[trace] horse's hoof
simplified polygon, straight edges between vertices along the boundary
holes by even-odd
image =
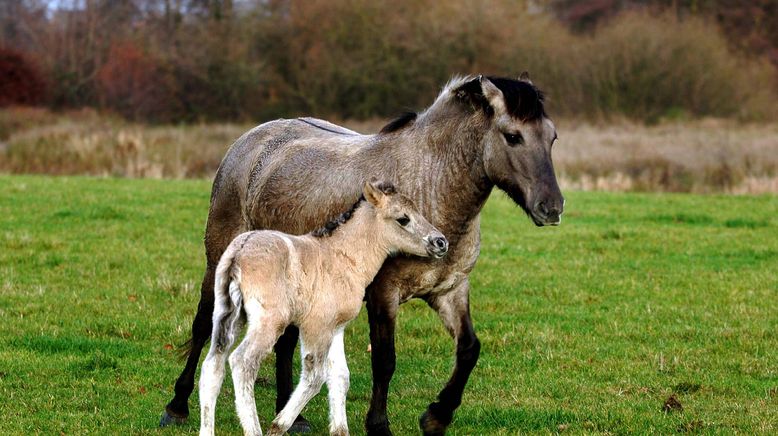
[[[296,420],[292,425],[287,431],[289,433],[308,433],[312,431],[310,424],[304,417],[298,416]]]
[[[163,414],[161,418],[159,423],[159,427],[165,427],[171,424],[175,424],[178,425],[183,424],[187,421],[187,417],[178,417],[172,415],[166,410]]]
[[[425,436],[441,436],[445,435],[447,425],[441,422],[431,414],[429,410],[426,410],[421,416],[419,420],[419,424],[420,428]]]
[[[392,436],[392,433],[389,427],[388,421],[384,421],[376,424],[366,424],[366,434],[369,436]]]

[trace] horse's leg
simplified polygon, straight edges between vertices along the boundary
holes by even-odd
[[[425,435],[443,435],[453,418],[454,411],[461,403],[462,395],[470,374],[477,362],[480,352],[480,343],[475,334],[469,310],[469,284],[466,278],[459,286],[448,293],[437,297],[433,297],[427,300],[428,304],[437,311],[444,325],[456,342],[456,361],[453,373],[447,384],[439,394],[436,402],[431,403],[420,418],[420,427]]]
[[[371,400],[365,423],[367,434],[372,436],[385,435],[391,435],[387,413],[387,400],[389,384],[395,370],[396,360],[394,340],[396,317],[399,304],[399,298],[397,292],[385,292],[377,286],[371,285],[367,292],[367,306],[370,329],[372,374],[373,384]]]
[[[340,328],[336,332],[329,350],[328,357],[330,367],[327,382],[330,413],[330,435],[345,436],[349,434],[347,422],[346,405],[347,394],[349,387],[349,371],[346,359],[344,345],[344,328]]]
[[[281,436],[289,429],[304,407],[320,390],[327,378],[328,369],[326,359],[331,342],[331,337],[324,338],[309,346],[304,335],[301,346],[302,366],[300,381],[286,405],[273,421],[268,431],[268,436]]]
[[[279,413],[287,403],[292,392],[293,384],[293,377],[292,368],[294,351],[299,337],[299,330],[296,326],[290,325],[279,339],[275,346],[276,358],[276,387],[277,391],[276,406],[276,413]],[[287,431],[290,433],[303,433],[310,432],[311,428],[309,423],[301,414]]]
[[[209,262],[206,269],[201,288],[201,296],[197,312],[192,325],[192,336],[188,344],[189,349],[186,364],[175,385],[175,396],[167,405],[160,421],[160,428],[173,423],[183,423],[189,415],[188,400],[194,388],[195,374],[203,346],[210,337],[212,328],[212,317],[214,302],[214,279],[216,263]]]
[[[201,286],[201,294],[197,312],[192,325],[191,338],[188,344],[188,354],[186,364],[175,384],[175,394],[173,398],[166,406],[165,411],[160,421],[161,427],[174,423],[183,423],[189,415],[188,400],[193,390],[195,375],[202,349],[205,344],[210,338],[212,327],[212,317],[214,305],[214,279],[216,267],[222,254],[233,238],[245,230],[245,226],[240,215],[232,212],[236,205],[240,203],[238,198],[226,194],[213,197],[205,232],[205,251],[207,262],[206,269]]]
[[[242,342],[229,357],[229,362],[232,373],[235,395],[236,410],[245,435],[262,435],[259,423],[254,395],[255,383],[260,364],[265,357],[271,352],[278,335],[272,332],[279,331],[282,326],[277,326],[263,318],[262,313],[251,313],[247,307],[248,330]]]

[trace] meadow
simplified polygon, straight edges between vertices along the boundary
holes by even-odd
[[[567,205],[563,223],[559,228],[537,228],[504,196],[495,192],[482,213],[483,252],[472,276],[471,306],[483,351],[450,432],[457,435],[536,433],[665,434],[680,432],[765,434],[778,432],[778,269],[778,197],[566,191]],[[174,348],[185,340],[197,304],[204,261],[202,239],[210,188],[209,181],[1,175],[0,180],[0,376],[0,434],[192,434],[198,430],[197,394],[191,400],[192,417],[187,425],[159,430],[156,425],[181,366]],[[417,418],[448,378],[453,360],[453,345],[434,314],[422,302],[409,302],[400,310],[397,337],[398,365],[390,394],[390,419],[397,435],[415,434]],[[347,331],[346,345],[352,377],[348,408],[352,433],[360,434],[370,392],[367,322],[364,311]],[[273,418],[274,389],[272,357],[260,370],[256,397],[263,427]],[[224,435],[239,433],[230,380],[226,380],[218,406],[217,431]],[[319,435],[327,429],[326,395],[319,395],[304,411]],[[672,394],[679,404],[663,410]]]

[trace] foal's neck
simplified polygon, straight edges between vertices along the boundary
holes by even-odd
[[[351,219],[341,225],[328,237],[321,240],[321,244],[326,250],[330,250],[340,264],[332,266],[350,272],[350,278],[360,286],[362,292],[374,278],[390,253],[390,249],[386,240],[379,221],[372,206],[366,200],[354,212]]]

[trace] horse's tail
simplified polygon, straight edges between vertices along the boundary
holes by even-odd
[[[233,343],[242,311],[243,299],[240,287],[240,277],[235,277],[234,265],[235,257],[245,240],[240,244],[231,244],[222,256],[216,269],[214,291],[214,303],[213,324],[214,328],[211,340],[215,344],[217,352],[222,353]]]

